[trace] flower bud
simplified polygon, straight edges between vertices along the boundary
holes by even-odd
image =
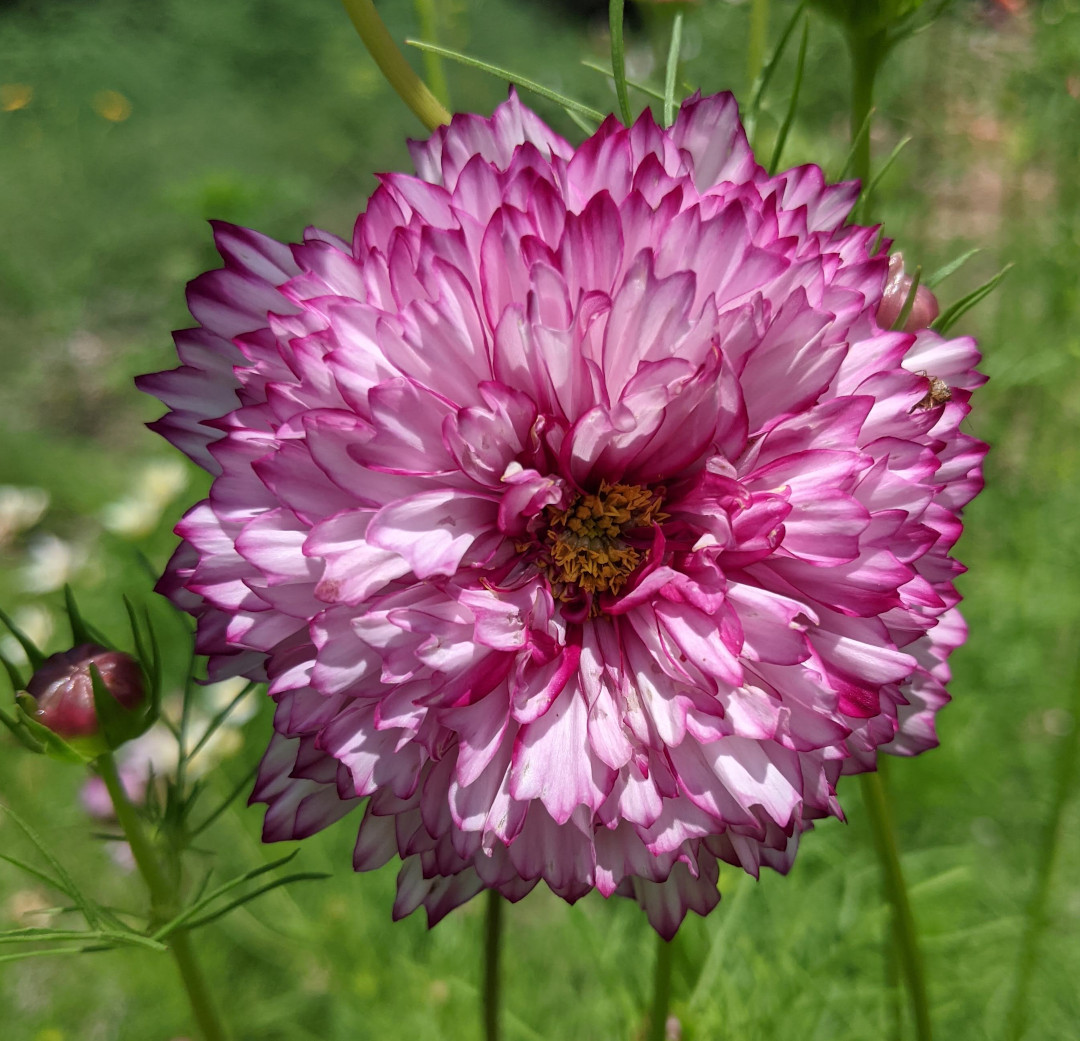
[[[95,644],[82,644],[70,650],[50,655],[35,672],[27,685],[26,691],[38,703],[33,717],[61,737],[70,738],[95,735],[99,730],[90,665],[95,667],[105,688],[124,708],[133,709],[143,702],[145,694],[142,671],[137,662],[127,654],[107,649]]]
[[[889,271],[882,299],[877,312],[877,323],[883,329],[891,329],[899,316],[909,295],[913,279],[905,273],[902,253],[896,252],[890,256]],[[928,327],[938,316],[940,309],[936,297],[926,286],[918,285],[912,307],[903,327],[903,331],[911,333]]]

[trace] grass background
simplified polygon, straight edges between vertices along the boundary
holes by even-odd
[[[924,944],[938,1037],[1003,1040],[1032,894],[1042,879],[1050,888],[1024,1037],[1074,1039],[1080,1030],[1080,812],[1070,792],[1051,844],[1061,757],[1076,754],[1077,635],[1080,618],[1080,182],[1080,1],[1044,0],[1010,16],[995,4],[958,0],[948,16],[899,48],[882,73],[873,145],[880,160],[903,135],[914,139],[881,184],[874,212],[910,259],[930,271],[975,245],[984,251],[941,288],[943,303],[959,297],[1009,261],[1017,265],[1001,288],[955,330],[979,335],[991,383],[978,394],[969,429],[992,444],[986,491],[970,508],[959,554],[972,570],[961,582],[972,638],[955,657],[954,703],[940,716],[941,749],[889,770],[905,864]],[[403,138],[423,131],[385,86],[335,2],[24,0],[0,6],[0,137],[0,485],[47,489],[50,506],[32,527],[0,537],[0,603],[57,630],[49,649],[63,645],[58,596],[32,568],[51,536],[70,549],[67,574],[91,618],[122,634],[121,593],[148,595],[137,551],[161,567],[173,543],[170,526],[206,485],[196,472],[146,531],[121,536],[105,527],[103,510],[176,454],[141,426],[160,411],[130,386],[134,374],[172,366],[169,331],[187,324],[182,283],[216,262],[204,218],[236,220],[290,241],[310,222],[346,234],[381,170],[409,168]],[[333,872],[333,879],[272,894],[199,933],[199,947],[238,1041],[477,1038],[482,900],[460,910],[430,933],[419,917],[390,923],[394,869],[356,877],[348,869],[354,829],[346,821],[304,844],[295,867]],[[850,823],[826,822],[806,838],[789,878],[722,873],[723,904],[709,919],[688,918],[676,945],[674,1004],[686,1039],[866,1041],[891,1036],[890,996],[881,948],[888,918],[856,782],[840,787]],[[509,1041],[635,1038],[647,1003],[655,944],[636,906],[591,896],[571,909],[540,890],[507,911],[506,1034]],[[0,1034],[15,1041],[153,1041],[186,1035],[187,1013],[167,959],[119,952],[0,965]],[[604,110],[615,102],[607,82],[578,61],[606,58],[604,22],[568,21],[541,0],[451,0],[441,5],[444,43],[517,69]],[[26,754],[0,735],[0,799],[31,819],[88,891],[125,907],[139,903],[130,877],[115,866],[77,803],[81,773]],[[846,66],[839,34],[815,17],[800,108],[783,162],[819,162],[835,175],[846,153]],[[706,90],[746,90],[747,7],[709,0],[688,17],[685,80]],[[281,853],[257,843],[261,813],[239,807],[206,835],[223,878]],[[206,781],[223,793],[245,773],[270,732],[264,705]],[[0,862],[0,927],[28,924],[27,908],[57,900],[14,868]],[[447,68],[455,108],[491,111],[506,86],[470,69]],[[643,9],[630,42],[631,73],[657,81],[663,41],[651,43]],[[762,155],[783,116],[793,59],[780,69],[759,128]],[[419,33],[411,2],[388,0],[379,6],[397,38]],[[0,816],[0,852],[29,855],[14,828]],[[574,140],[581,135],[557,108],[538,100],[535,107]],[[772,39],[795,5],[773,0]]]

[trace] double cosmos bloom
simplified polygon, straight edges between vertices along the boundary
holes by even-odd
[[[858,185],[828,185],[814,165],[768,176],[751,154],[731,95],[690,99],[667,130],[646,113],[628,130],[612,118],[575,150],[512,96],[490,119],[462,115],[412,150],[418,176],[384,175],[348,242],[314,228],[292,247],[235,226],[214,227],[224,266],[193,281],[188,300],[200,327],[175,336],[182,367],[139,381],[171,409],[155,428],[214,476],[210,496],[187,513],[161,590],[198,619],[198,644],[216,680],[234,674],[268,680],[277,715],[253,798],[266,804],[266,839],[307,837],[364,803],[353,863],[364,871],[401,856],[396,917],[424,905],[432,922],[487,887],[516,901],[540,881],[571,902],[593,889],[636,897],[659,932],[671,937],[689,908],[704,914],[717,902],[718,862],[787,870],[812,819],[838,815],[837,778],[874,767],[878,750],[910,755],[935,745],[934,714],[946,702],[947,658],[966,633],[956,607],[958,511],[978,491],[984,446],[959,429],[978,376],[974,341],[881,329],[877,321],[890,266],[874,229],[845,225]]]

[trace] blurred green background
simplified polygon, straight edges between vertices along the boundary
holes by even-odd
[[[60,587],[70,581],[91,618],[119,637],[124,631],[120,593],[149,597],[140,553],[160,569],[175,542],[169,530],[206,481],[142,425],[161,411],[131,387],[134,374],[173,366],[169,330],[188,324],[182,284],[217,261],[204,218],[231,219],[293,242],[309,222],[347,235],[380,170],[409,168],[404,139],[424,131],[384,84],[337,3],[276,0],[25,0],[0,5],[0,601],[49,650],[64,645]],[[1032,1040],[1080,1037],[1080,815],[1075,795],[1061,792],[1061,757],[1076,753],[1077,636],[1080,620],[1080,180],[1080,1],[957,0],[948,15],[898,49],[882,73],[872,148],[880,161],[904,135],[914,138],[882,182],[873,210],[910,261],[932,270],[976,245],[983,251],[939,290],[948,304],[1011,261],[1009,279],[953,331],[979,336],[991,384],[978,393],[969,431],[991,442],[986,491],[970,508],[961,550],[970,641],[955,657],[954,703],[940,716],[941,749],[890,769],[905,864],[923,937],[938,1037],[1003,1040],[1034,891],[1050,886],[1024,1036]],[[477,1038],[481,900],[428,932],[420,916],[391,924],[394,867],[362,877],[350,873],[351,818],[303,845],[296,867],[334,872],[333,879],[271,894],[197,935],[238,1041]],[[685,1039],[864,1041],[891,1037],[891,1000],[881,948],[888,919],[857,783],[840,786],[850,823],[826,822],[805,838],[793,874],[754,882],[731,869],[722,874],[723,905],[706,921],[690,916],[677,941],[673,1006]],[[570,909],[539,889],[508,912],[506,1036],[512,1041],[640,1037],[655,944],[637,907],[592,896]],[[6,1041],[154,1041],[188,1034],[187,1013],[168,960],[129,952],[0,964],[0,1032]],[[445,0],[436,5],[442,43],[516,69],[604,110],[615,104],[609,82],[580,62],[607,59],[606,25],[539,0]],[[80,771],[27,755],[0,735],[0,799],[31,819],[81,883],[103,900],[137,907],[132,877],[114,863],[79,804]],[[847,64],[838,32],[814,17],[801,102],[783,164],[816,161],[837,175],[847,152]],[[706,91],[747,89],[747,6],[708,0],[688,12],[682,78]],[[269,714],[264,704],[205,760],[206,784],[223,793],[243,775],[268,739]],[[223,876],[281,854],[257,843],[261,812],[238,807],[206,835]],[[36,923],[34,911],[58,900],[26,875],[0,862],[0,928]],[[661,81],[661,11],[639,9],[628,37],[631,76]],[[446,67],[455,108],[488,111],[505,96],[506,84],[468,68]],[[756,144],[767,157],[793,80],[791,53],[770,89]],[[409,0],[379,4],[396,38],[421,34]],[[10,822],[0,816],[0,853],[31,856]],[[555,105],[527,98],[568,137],[582,134]],[[795,6],[773,0],[771,41]]]

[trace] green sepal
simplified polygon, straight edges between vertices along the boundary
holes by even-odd
[[[1009,263],[990,279],[943,311],[936,320],[932,323],[931,328],[943,335],[969,310],[977,304],[994,290],[1014,265]]]
[[[916,298],[921,279],[922,270],[920,266],[915,269],[910,286],[901,309],[891,327],[891,331],[899,331],[903,329],[911,314]]]
[[[213,889],[210,893],[205,893],[181,911],[172,919],[158,927],[150,938],[158,941],[163,940],[176,929],[187,926],[189,922],[208,910],[210,906],[222,896],[253,879],[283,866],[295,858],[300,853],[298,849],[273,861],[248,870]]]
[[[663,91],[639,80],[627,78],[626,82],[629,87],[647,96],[659,101],[664,101],[665,97]],[[593,59],[586,58],[580,61],[581,66],[595,72],[600,73],[609,79],[613,80],[613,73],[609,66]]]
[[[7,674],[13,690],[17,692],[26,688],[26,683],[18,669],[1,651],[0,653],[0,666],[3,667]]]
[[[916,29],[915,17],[929,0],[809,0],[812,6],[841,24],[850,33],[864,37],[887,32],[894,37],[893,43]],[[947,4],[939,2],[932,5],[926,24],[936,18]]]
[[[592,120],[599,124],[606,118],[604,113],[543,85],[530,78],[516,74],[510,70],[441,46],[413,39],[406,39],[405,43],[422,51],[429,52],[477,69],[506,80],[520,88],[550,100],[564,108],[569,116],[579,115]]]
[[[32,735],[17,717],[0,707],[0,720],[25,747],[32,752],[39,753],[43,752],[43,746]],[[0,653],[0,663],[6,672],[15,694],[25,689],[25,683],[18,669],[7,657]]]
[[[134,606],[125,595],[123,601],[126,610],[138,660],[144,676],[144,685],[148,701],[146,711],[151,725],[159,718],[162,684],[162,657],[159,643],[148,612],[144,608],[141,626]],[[145,636],[141,630],[145,625]]]
[[[679,63],[681,55],[683,20],[683,13],[682,9],[677,9],[674,14],[671,37],[665,70],[665,83],[663,95],[663,120],[665,128],[671,126],[674,122],[677,108],[675,94]]]
[[[0,707],[0,723],[7,727],[21,744],[30,751],[39,754],[44,752],[44,747],[32,734],[19,718],[10,714],[4,709]]]
[[[165,953],[168,949],[163,943],[148,938],[132,930],[60,930],[41,927],[27,927],[0,932],[0,944],[39,943],[45,941],[65,941],[106,943],[130,945]]]
[[[629,126],[633,123],[633,115],[629,105],[625,63],[625,51],[623,33],[624,11],[624,0],[609,0],[609,27],[613,76],[616,89],[619,116],[624,125]]]
[[[972,257],[981,252],[980,248],[976,247],[967,251],[952,261],[944,265],[933,273],[925,280],[925,284],[932,290],[938,285],[962,267]]]
[[[108,650],[114,650],[118,649],[105,637],[91,626],[83,619],[79,610],[72,590],[69,585],[64,585],[64,591],[65,605],[72,634],[73,646],[88,644],[98,645]]]
[[[46,658],[29,637],[18,628],[6,613],[0,610],[0,620],[20,645],[27,657],[32,671],[36,671],[43,663]]]
[[[866,223],[866,210],[868,209],[869,201],[875,192],[880,182],[888,172],[905,147],[911,142],[912,137],[906,136],[899,141],[885,161],[881,164],[870,180],[868,186],[863,186],[853,215],[854,223]],[[871,254],[877,251],[875,247]]]
[[[847,179],[854,169],[856,156],[864,138],[869,134],[871,124],[877,108],[871,107],[868,111],[852,141],[846,157],[836,181],[843,181]]]
[[[16,736],[30,747],[18,731],[22,731],[41,747],[34,749],[58,761],[80,765],[88,764],[105,750],[105,745],[100,735],[90,735],[66,740],[35,719],[36,701],[24,691],[16,693]]]
[[[776,139],[771,159],[768,167],[770,174],[774,174],[780,162],[790,129],[794,120],[802,83],[808,42],[809,28],[809,21],[805,20],[803,24],[803,30],[796,63],[795,79],[791,89],[788,108]]]
[[[96,714],[101,734],[108,749],[113,750],[144,733],[152,723],[142,705],[132,709],[126,708],[109,692],[94,662],[90,662],[89,667]]]
[[[333,877],[330,873],[322,872],[298,872],[277,879],[257,888],[250,892],[205,915],[188,921],[185,929],[192,930],[210,923],[272,890],[300,881],[323,880]]]
[[[200,823],[190,830],[190,834],[193,839],[207,828],[242,794],[248,790],[258,771],[259,764],[255,763],[218,806]]]
[[[5,862],[30,875],[51,888],[56,889],[65,895],[71,897],[71,892],[64,883],[51,876],[47,873],[20,859],[8,854],[0,853],[0,861]]]
[[[791,35],[805,9],[807,0],[801,0],[780,35],[777,45],[752,86],[750,98],[743,115],[743,126],[747,137],[754,145],[756,123],[764,96],[774,72],[779,64]]]
[[[0,810],[6,814],[38,851],[54,873],[56,888],[72,899],[89,926],[97,928],[101,925],[103,913],[78,887],[73,879],[57,858],[49,849],[30,824],[19,815],[9,806],[0,803]],[[12,858],[4,857],[10,861]]]

